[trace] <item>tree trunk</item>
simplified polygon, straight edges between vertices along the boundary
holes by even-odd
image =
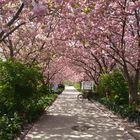
[[[138,61],[137,68],[136,70],[130,73],[128,71],[126,63],[124,61],[124,67],[123,68],[124,72],[124,76],[125,76],[128,83],[129,97],[129,104],[137,104],[138,90],[139,77],[140,73],[140,61]]]
[[[137,67],[135,74],[135,76],[131,78],[130,77],[129,84],[129,103],[132,104],[137,104],[138,92],[139,77],[140,75],[140,60],[138,60]]]
[[[138,90],[138,83],[137,83],[133,81],[129,81],[129,88],[128,86],[129,90],[129,104],[135,104],[133,105],[137,104]]]
[[[10,58],[14,58],[14,52],[12,46],[10,49],[9,47],[10,53]]]

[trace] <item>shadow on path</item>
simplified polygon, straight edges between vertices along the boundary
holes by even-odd
[[[40,119],[34,126],[27,135],[25,139],[26,140],[134,140],[130,135],[125,132],[123,128],[117,125],[117,123],[107,117],[108,112],[104,113],[98,109],[97,108],[97,104],[96,106],[93,102],[92,104],[90,103],[86,100],[82,102],[77,101],[77,95],[80,93],[77,91],[72,87],[66,87],[66,89],[57,99],[53,104]]]

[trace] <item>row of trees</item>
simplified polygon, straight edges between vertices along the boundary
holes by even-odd
[[[61,66],[65,64],[63,57],[63,56],[60,55],[60,50],[58,51],[59,44],[55,44],[52,33],[53,33],[57,25],[57,20],[59,20],[55,18],[56,14],[59,14],[58,11],[61,10],[61,6],[57,5],[57,3],[43,1],[40,3],[37,1],[20,1],[16,0],[12,1],[8,1],[4,0],[6,1],[0,1],[1,16],[0,25],[0,51],[1,55],[0,55],[4,60],[13,59],[19,60],[23,62],[23,63],[31,66],[34,64],[38,65],[41,69],[41,71],[44,76],[44,84],[48,84],[52,82],[59,83],[65,78],[61,76],[58,76],[64,71],[65,67]],[[62,48],[61,51],[62,53]]]
[[[0,40],[1,52],[5,59],[11,57],[22,61],[30,65],[36,63],[41,67],[45,77],[45,81],[51,80],[56,81],[61,81],[68,77],[73,70],[81,76],[74,75],[73,79],[80,79],[87,77],[95,81],[98,86],[101,73],[110,73],[113,69],[120,68],[124,76],[128,83],[129,91],[129,102],[132,104],[136,102],[138,94],[138,84],[140,72],[140,9],[139,11],[140,3],[138,0],[105,0],[107,1],[99,0],[59,0],[51,0],[47,1],[43,0],[41,2],[36,0],[24,0],[20,1],[16,0],[12,1],[6,0],[2,0],[0,4],[1,15],[0,19]],[[68,76],[60,77],[60,73],[64,75]]]
[[[138,86],[140,71],[140,44],[139,40],[140,36],[140,20],[139,7],[140,3],[136,0],[128,0],[104,1],[101,0],[97,1],[87,1],[84,6],[84,8],[79,6],[81,12],[76,13],[74,10],[74,15],[71,25],[73,22],[73,27],[75,32],[75,36],[72,36],[72,41],[76,43],[73,45],[78,47],[72,49],[73,53],[71,58],[73,64],[83,69],[90,78],[95,80],[97,85],[101,74],[110,72],[114,69],[119,68],[123,73],[123,75],[128,83],[129,91],[129,100],[130,104],[135,104],[138,96]],[[73,6],[73,9],[78,10],[76,6]]]

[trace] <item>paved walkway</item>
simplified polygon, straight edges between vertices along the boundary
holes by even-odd
[[[109,117],[108,116],[110,112],[104,112],[100,110],[97,103],[90,103],[86,100],[83,102],[77,101],[77,95],[80,93],[73,88],[75,87],[66,87],[65,91],[61,94],[49,109],[46,110],[46,112],[40,119],[33,127],[29,132],[26,137],[25,140],[134,140],[134,138],[129,135],[124,129],[123,127],[119,125],[119,122],[115,121]]]

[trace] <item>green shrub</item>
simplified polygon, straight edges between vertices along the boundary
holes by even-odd
[[[51,89],[51,92],[52,94],[61,94],[64,91],[65,88],[65,85],[62,84],[59,84],[58,85],[56,84],[56,85],[54,85],[54,87]],[[56,87],[55,86],[56,86]]]
[[[0,119],[0,139],[3,140],[10,140],[14,139],[14,138],[18,132],[19,133],[21,131],[21,127],[22,125],[20,116],[16,113],[15,112],[13,117],[9,117],[6,115],[1,116]]]
[[[54,94],[50,94],[50,91],[47,86],[42,84],[41,82],[42,80],[42,76],[39,71],[38,68],[34,67],[30,67],[19,62],[10,60],[5,62],[1,61],[0,62],[0,140],[10,140],[14,139],[16,135],[20,132],[23,127],[24,123],[29,123],[34,121],[39,117],[46,107],[52,103],[56,97],[58,95]]]
[[[65,87],[63,84],[59,84],[58,86],[58,90],[54,93],[60,94],[64,91]]]
[[[108,106],[106,107],[115,113],[115,114],[119,115],[123,118],[127,118],[129,121],[134,122],[136,122],[140,127],[140,112],[135,109],[137,108],[133,105],[123,104],[125,105],[120,105],[116,104],[107,98],[105,97],[103,98],[98,98],[97,101],[98,101],[106,106]]]
[[[45,94],[46,95],[50,94],[50,91],[47,85],[43,84],[40,84],[38,87],[38,93],[41,93],[39,94],[44,95]]]
[[[41,75],[36,68],[30,67],[27,66],[19,62],[8,60],[10,61],[2,62],[1,60],[0,65],[0,108],[2,109],[1,113],[5,113],[9,112],[13,113],[15,110],[20,111],[24,110],[24,100],[29,100],[27,99],[31,98],[37,94],[37,87],[38,83],[41,78]]]
[[[72,85],[79,91],[81,91],[81,83],[79,82],[75,83]]]
[[[34,121],[43,113],[45,108],[51,104],[55,99],[57,96],[57,94],[48,94],[50,95],[45,95],[41,97],[37,100],[34,100],[30,101],[30,102],[27,106],[26,111],[26,115],[27,113],[26,119],[29,123]]]
[[[99,93],[101,97],[107,96],[105,97],[107,97],[111,100],[117,104],[128,104],[128,87],[127,83],[123,77],[123,75],[117,70],[109,74],[103,74],[100,79],[98,90]]]
[[[64,89],[65,88],[64,84],[58,84],[58,88],[60,89]]]

